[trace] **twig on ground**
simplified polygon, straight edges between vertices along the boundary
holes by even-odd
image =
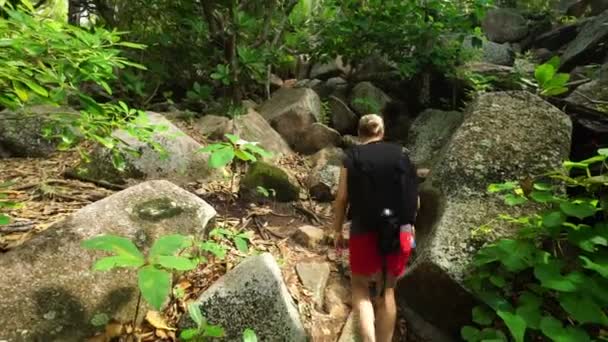
[[[31,221],[17,221],[19,222],[9,223],[10,224],[0,226],[0,233],[10,233],[23,232],[27,232],[33,229],[35,224],[35,222]]]
[[[316,214],[310,210],[306,208],[301,205],[296,204],[292,204],[293,208],[295,209],[306,216],[314,225],[315,221],[317,224],[321,224],[322,222]]]
[[[85,176],[80,175],[73,170],[66,170],[63,174],[63,176],[69,179],[73,179],[78,180],[85,182],[89,182],[104,188],[117,191],[123,190],[127,188],[127,186],[112,183],[102,180],[97,180],[91,179]]]

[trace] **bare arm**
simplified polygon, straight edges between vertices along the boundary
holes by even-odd
[[[335,234],[336,239],[342,237],[342,226],[343,226],[346,214],[346,210],[348,205],[347,178],[347,168],[342,168],[341,170],[338,188],[336,196],[334,203],[334,211],[335,217],[333,226]]]

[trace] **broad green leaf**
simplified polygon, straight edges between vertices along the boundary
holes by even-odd
[[[555,75],[555,69],[552,65],[548,64],[543,64],[539,66],[538,66],[535,71],[535,77],[541,88]]]
[[[150,306],[156,310],[160,310],[171,291],[171,276],[168,272],[158,269],[151,265],[149,265],[140,269],[138,273],[138,285],[143,297],[150,305]]]
[[[566,215],[582,219],[595,215],[597,210],[595,206],[587,202],[580,202],[576,203],[565,201],[560,204],[560,208]]]
[[[585,331],[580,329],[571,327],[565,328],[563,327],[561,322],[553,317],[547,316],[542,318],[540,325],[542,333],[556,342],[590,342],[591,340]]]
[[[583,294],[579,293],[561,293],[559,296],[559,302],[562,307],[570,316],[581,324],[590,323],[597,323],[605,326],[608,325],[608,318],[599,305],[587,295]]]
[[[173,255],[179,251],[188,247],[192,246],[192,238],[190,237],[178,234],[173,234],[160,237],[155,241],[150,250],[150,257],[153,258],[162,255],[168,256],[169,255]]]
[[[464,341],[471,342],[476,342],[480,341],[480,330],[474,327],[468,326],[464,326],[461,330],[461,336]]]
[[[238,236],[234,238],[234,242],[238,250],[243,253],[247,253],[249,250],[247,240],[246,240]]]
[[[222,327],[215,325],[206,325],[203,332],[203,336],[207,337],[220,338],[224,336],[224,330]]]
[[[542,303],[542,299],[535,295],[531,293],[526,291],[520,297],[518,301],[519,305],[516,310],[516,314],[524,319],[526,323],[527,327],[534,329],[540,329],[540,321],[542,317],[541,308]]]
[[[196,323],[197,327],[200,327],[207,323],[201,311],[199,304],[195,302],[193,302],[188,305],[188,310],[190,318]]]
[[[96,261],[93,267],[94,270],[99,271],[105,271],[110,270],[117,267],[138,268],[144,265],[145,261],[143,258],[135,258],[131,256],[111,256],[109,257],[104,257]]]
[[[480,333],[480,341],[487,342],[507,342],[508,340],[504,333],[502,331],[492,328],[484,328]]]
[[[522,204],[526,202],[527,202],[527,198],[525,198],[525,197],[513,194],[507,194],[504,198],[505,205],[506,204],[510,206],[514,206]]]
[[[552,228],[556,228],[561,226],[566,220],[566,218],[564,214],[560,211],[554,211],[549,213],[542,216],[542,222],[545,227]]]
[[[201,243],[199,247],[202,251],[211,253],[212,254],[218,258],[222,259],[226,256],[226,251],[225,247],[217,243],[211,241],[208,241]]]
[[[599,248],[596,246],[608,246],[608,228],[600,224],[596,224],[592,229],[579,229],[577,230],[573,229],[568,232],[568,240],[575,245],[584,250],[590,252],[594,252]]]
[[[6,225],[10,223],[10,217],[8,215],[0,213],[0,225]]]
[[[132,242],[132,241],[126,238],[112,235],[102,235],[83,241],[81,245],[84,248],[89,249],[106,251],[114,253],[120,256],[128,256],[134,259],[144,259],[144,256]]]
[[[535,190],[544,191],[552,191],[553,189],[552,185],[545,183],[540,182],[536,182],[533,186]]]
[[[211,144],[199,149],[199,152],[204,153],[211,153],[223,148],[229,147],[229,146],[223,143],[218,143],[220,144]]]
[[[248,328],[244,330],[243,335],[243,342],[258,342],[257,336],[253,330],[249,328]]]
[[[249,161],[253,162],[257,161],[257,158],[253,155],[248,152],[243,150],[238,149],[236,150],[235,151],[235,156],[239,159],[245,161]]]
[[[212,153],[209,159],[209,166],[212,168],[220,168],[225,166],[231,163],[235,156],[234,150],[231,146],[227,146],[219,149]]]
[[[502,319],[508,327],[511,334],[516,342],[523,342],[525,334],[526,328],[526,324],[525,320],[521,317],[517,315],[510,312],[501,311],[497,311],[497,315],[502,318]]]
[[[483,306],[477,306],[473,308],[472,312],[472,316],[473,322],[483,326],[489,326],[494,320],[494,312],[488,309],[487,307]]]
[[[600,155],[607,156],[608,156],[608,148],[601,148],[603,149],[598,149],[597,153]]]
[[[240,138],[237,136],[233,134],[225,134],[225,136],[233,145],[237,145],[239,142]]]
[[[199,333],[200,332],[196,329],[194,329],[190,328],[190,329],[183,330],[180,334],[180,339],[183,340],[191,340],[195,338]]]
[[[500,275],[491,275],[489,279],[492,284],[500,288],[502,288],[506,285],[506,281],[504,277]]]
[[[545,203],[550,202],[556,200],[555,196],[551,192],[547,191],[533,191],[530,193],[530,197],[535,201],[541,203]]]
[[[198,263],[188,258],[179,256],[165,255],[161,255],[156,257],[155,262],[162,266],[169,269],[173,269],[181,271],[186,271],[194,269],[197,267]]]
[[[27,80],[27,79],[23,81],[28,87],[29,88],[37,94],[44,97],[48,97],[48,91],[36,83],[30,80]]]
[[[534,269],[534,275],[541,283],[543,287],[564,292],[573,292],[577,290],[579,285],[584,282],[585,278],[580,272],[573,272],[566,275],[561,275],[562,262],[557,260],[552,260],[545,264],[537,264]]]
[[[585,256],[578,256],[583,262],[583,267],[587,269],[595,271],[603,277],[608,279],[608,258],[604,255],[597,255],[597,254],[593,256],[593,260]]]

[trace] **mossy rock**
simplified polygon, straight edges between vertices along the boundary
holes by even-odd
[[[284,202],[294,201],[298,199],[299,197],[300,188],[292,181],[287,173],[279,167],[263,162],[257,162],[252,165],[240,183],[241,193],[247,196],[256,196],[258,187],[262,187],[268,190],[273,190],[276,194],[276,200]]]

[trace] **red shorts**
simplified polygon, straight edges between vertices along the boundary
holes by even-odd
[[[357,275],[370,276],[378,273],[382,271],[382,259],[377,249],[377,233],[367,233],[363,234],[357,234],[349,237],[349,260],[352,273]],[[387,274],[396,277],[402,276],[405,271],[406,265],[411,253],[411,242],[412,232],[400,232],[401,247],[401,251],[397,253],[387,256]]]

